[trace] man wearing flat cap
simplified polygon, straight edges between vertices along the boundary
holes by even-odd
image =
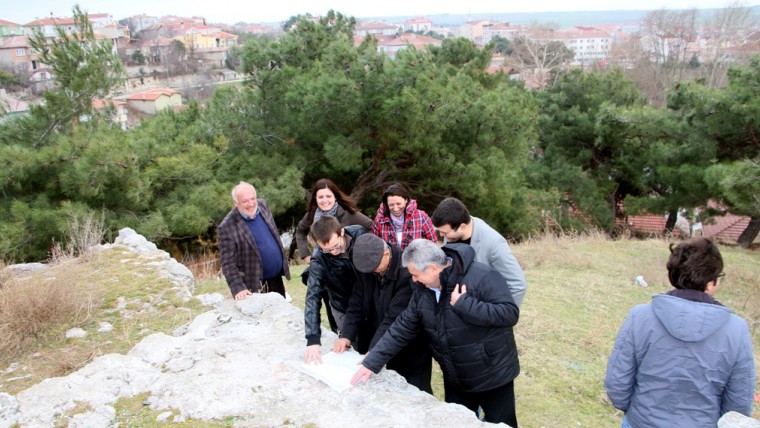
[[[412,296],[411,273],[401,264],[401,252],[397,247],[389,245],[374,234],[365,234],[358,237],[353,246],[352,261],[357,273],[357,279],[349,303],[340,337],[335,343],[333,352],[340,353],[352,346],[360,353],[365,354],[372,349],[396,318],[407,306]],[[415,386],[421,390],[432,394],[431,381],[432,357],[427,336],[422,331],[388,363],[387,368],[396,371],[406,379],[408,383]]]

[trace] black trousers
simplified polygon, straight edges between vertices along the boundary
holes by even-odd
[[[269,279],[261,281],[260,293],[276,292],[280,294],[284,297],[286,297],[286,293],[282,275],[277,275],[276,277]]]
[[[407,383],[416,387],[422,391],[427,393],[433,395],[431,383],[432,371],[432,357],[429,357],[424,364],[418,367],[398,367],[392,364],[389,364],[385,367],[396,371],[406,379]]]
[[[445,401],[449,403],[455,403],[463,405],[473,411],[477,413],[478,407],[481,407],[485,415],[485,421],[495,423],[503,422],[513,428],[518,428],[515,409],[514,380],[500,387],[488,391],[470,392],[466,392],[449,382],[444,374]]]

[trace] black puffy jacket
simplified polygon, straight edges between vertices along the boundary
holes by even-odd
[[[390,246],[391,254],[387,270],[382,276],[375,273],[359,273],[349,304],[349,308],[345,315],[341,337],[349,339],[356,350],[363,354],[372,349],[400,313],[406,309],[413,295],[411,275],[401,262],[401,251],[395,246]],[[432,393],[429,374],[432,366],[432,357],[427,335],[420,331],[417,336],[392,359],[387,364],[388,368],[396,371],[421,390]],[[428,377],[423,376],[427,371]]]
[[[376,373],[407,343],[422,329],[426,332],[431,342],[433,355],[440,365],[446,379],[468,392],[486,391],[505,385],[519,375],[519,362],[512,327],[518,322],[519,310],[512,297],[503,277],[489,266],[475,261],[475,251],[467,244],[448,244],[442,248],[451,261],[451,265],[441,273],[441,295],[438,303],[433,291],[418,283],[414,283],[414,295],[409,305],[400,315],[364,360],[363,365]],[[450,295],[456,284],[466,285],[467,291],[452,308],[450,302]]]
[[[368,230],[358,225],[344,227],[344,233],[350,237],[347,251],[337,256],[319,251],[315,252],[309,265],[304,315],[305,325],[305,336],[307,340],[307,346],[320,343],[321,330],[320,325],[321,298],[323,290],[327,290],[331,306],[344,314],[348,308],[348,304],[357,276],[351,260],[353,244],[360,235],[368,232]]]

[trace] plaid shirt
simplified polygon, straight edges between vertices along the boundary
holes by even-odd
[[[249,229],[237,208],[233,208],[219,225],[217,231],[221,264],[223,273],[232,293],[233,297],[239,292],[247,289],[257,293],[261,286],[263,271],[260,254]],[[276,241],[280,243],[280,238],[272,215],[264,199],[258,199],[258,213],[264,220]],[[290,279],[288,260],[283,249],[283,270],[280,274]]]
[[[437,236],[431,220],[425,212],[417,209],[417,204],[416,200],[410,199],[405,209],[404,224],[402,235],[402,241],[400,247],[398,244],[395,231],[390,216],[385,216],[383,212],[385,206],[381,203],[373,223],[372,232],[377,236],[392,245],[399,246],[402,251],[415,239],[428,239],[434,242],[438,242]]]

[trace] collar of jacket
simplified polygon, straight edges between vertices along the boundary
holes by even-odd
[[[687,300],[691,301],[718,305],[723,306],[722,304],[711,296],[706,293],[699,291],[691,289],[674,289],[666,293],[668,295],[681,298]]]
[[[384,274],[378,274],[382,281],[395,281],[399,276],[399,272],[402,268],[401,261],[401,254],[400,250],[395,245],[387,244],[390,250],[391,254],[389,263]]]

